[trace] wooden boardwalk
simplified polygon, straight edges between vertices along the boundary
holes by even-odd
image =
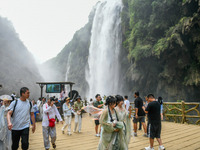
[[[200,126],[195,125],[179,124],[168,122],[162,122],[162,131],[161,138],[162,136],[163,143],[167,150],[200,150]],[[57,131],[57,139],[56,143],[57,147],[56,150],[96,150],[98,145],[99,139],[99,137],[95,137],[94,124],[94,122],[91,117],[88,116],[88,114],[84,114],[82,122],[82,133],[74,133],[70,136],[61,133],[62,124],[58,124],[56,125]],[[40,122],[36,124],[37,126],[36,132],[34,134],[30,133],[30,141],[29,139],[30,145],[30,150],[40,150],[44,149],[41,122]],[[140,150],[149,145],[149,143],[148,138],[144,137],[142,137],[143,133],[143,131],[138,131],[138,137],[132,137],[129,145],[129,149],[132,150]],[[155,143],[154,149],[157,150],[158,148],[158,144],[156,140]],[[72,130],[74,126],[74,117],[72,120]],[[52,146],[49,150],[53,150]]]

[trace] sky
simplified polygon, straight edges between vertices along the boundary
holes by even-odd
[[[99,0],[0,0],[0,15],[9,19],[12,23],[21,40],[28,49],[34,56],[37,63],[42,63],[51,58],[55,57],[73,37],[74,33],[82,27],[88,22],[88,18],[89,14],[93,7]]]

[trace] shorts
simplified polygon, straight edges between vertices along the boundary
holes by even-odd
[[[137,120],[134,115],[133,122],[134,123],[141,122],[145,122],[145,116],[138,116]]]
[[[153,139],[156,138],[160,138],[161,130],[161,123],[149,123],[148,128],[148,136]]]
[[[99,123],[100,125],[99,120],[95,120],[95,125],[99,125]]]

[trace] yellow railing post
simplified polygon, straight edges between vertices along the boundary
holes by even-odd
[[[185,102],[183,101],[181,102],[182,110],[182,123],[183,125],[186,120],[185,115]]]

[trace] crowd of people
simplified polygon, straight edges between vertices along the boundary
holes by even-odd
[[[98,146],[98,150],[128,150],[128,145],[132,136],[137,137],[138,125],[139,122],[139,131],[143,126],[144,136],[149,138],[149,146],[144,148],[147,150],[154,150],[154,139],[156,138],[159,144],[159,150],[165,150],[160,136],[161,132],[161,121],[163,117],[162,113],[163,109],[162,105],[163,101],[161,96],[156,100],[153,94],[146,95],[144,102],[137,91],[134,94],[135,99],[134,106],[132,106],[127,96],[122,97],[121,95],[109,96],[104,96],[102,100],[101,94],[96,94],[95,100],[90,99],[87,106],[82,101],[80,96],[76,97],[75,102],[68,97],[65,97],[60,103],[56,97],[45,98],[41,98],[37,101],[29,101],[30,92],[27,87],[20,88],[20,98],[17,99],[15,94],[10,95],[4,95],[0,97],[0,120],[2,120],[0,123],[0,150],[17,150],[19,147],[19,142],[21,138],[21,149],[26,150],[29,148],[29,128],[34,133],[36,129],[36,120],[42,120],[42,127],[44,146],[46,150],[50,150],[50,145],[49,136],[53,148],[56,148],[56,123],[62,123],[63,125],[61,131],[64,135],[67,127],[67,135],[72,135],[71,124],[74,115],[74,123],[75,121],[73,132],[81,133],[82,121],[82,116],[83,112],[88,112],[94,121],[95,127],[95,136],[100,137]],[[135,113],[133,113],[133,108],[135,108]]]

